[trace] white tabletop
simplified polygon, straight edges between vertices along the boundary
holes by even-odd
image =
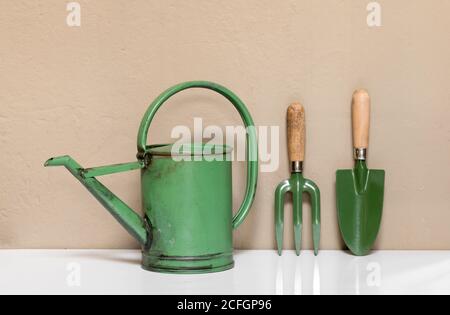
[[[222,295],[228,294],[235,295],[328,294],[450,294],[450,252],[376,252],[367,257],[359,258],[337,251],[322,251],[316,259],[310,251],[304,251],[299,258],[291,251],[285,252],[281,258],[273,251],[239,251],[235,253],[236,267],[230,271],[214,274],[192,276],[159,274],[145,271],[140,268],[140,252],[127,250],[65,250],[44,251],[16,250],[1,250],[0,255],[0,294],[146,294],[199,295],[203,294]]]

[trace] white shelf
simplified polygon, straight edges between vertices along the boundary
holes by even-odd
[[[273,251],[239,251],[235,252],[236,268],[230,271],[214,274],[192,276],[159,274],[145,271],[140,268],[140,251],[88,250],[75,251],[73,250],[61,251],[2,250],[0,254],[0,294],[146,294],[199,295],[204,294],[223,295],[227,294],[262,295],[285,294],[450,294],[450,252],[376,252],[370,256],[362,258],[354,257],[344,252],[332,251],[322,251],[316,259],[310,251],[303,251],[301,257],[296,257],[292,251],[285,252],[281,258]]]

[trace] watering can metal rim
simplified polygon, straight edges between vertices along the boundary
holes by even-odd
[[[233,150],[232,146],[225,145],[202,143],[187,143],[180,145],[180,149],[178,152],[174,152],[173,149],[174,144],[159,144],[147,146],[146,153],[152,156],[166,157],[177,156],[219,156],[226,155],[232,152]]]

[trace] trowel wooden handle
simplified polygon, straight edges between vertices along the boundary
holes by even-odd
[[[288,109],[287,117],[288,135],[288,145],[289,157],[291,162],[303,162],[305,157],[305,111],[303,106],[299,103],[293,103]]]
[[[352,111],[353,129],[353,140],[355,149],[368,149],[369,145],[370,116],[370,112],[371,102],[369,94],[366,90],[357,90],[353,95]]]

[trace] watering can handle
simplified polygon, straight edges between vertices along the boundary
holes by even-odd
[[[244,103],[231,91],[224,87],[214,83],[203,81],[196,81],[179,84],[173,87],[161,94],[150,106],[145,114],[140,126],[138,137],[138,158],[144,158],[147,150],[148,136],[148,132],[153,119],[157,112],[164,103],[173,96],[187,89],[198,88],[208,89],[217,92],[229,100],[239,112],[244,123],[247,128],[247,156],[248,162],[246,195],[240,209],[234,217],[232,223],[234,229],[238,228],[246,218],[253,203],[256,191],[258,176],[258,146],[255,126],[250,114]]]

